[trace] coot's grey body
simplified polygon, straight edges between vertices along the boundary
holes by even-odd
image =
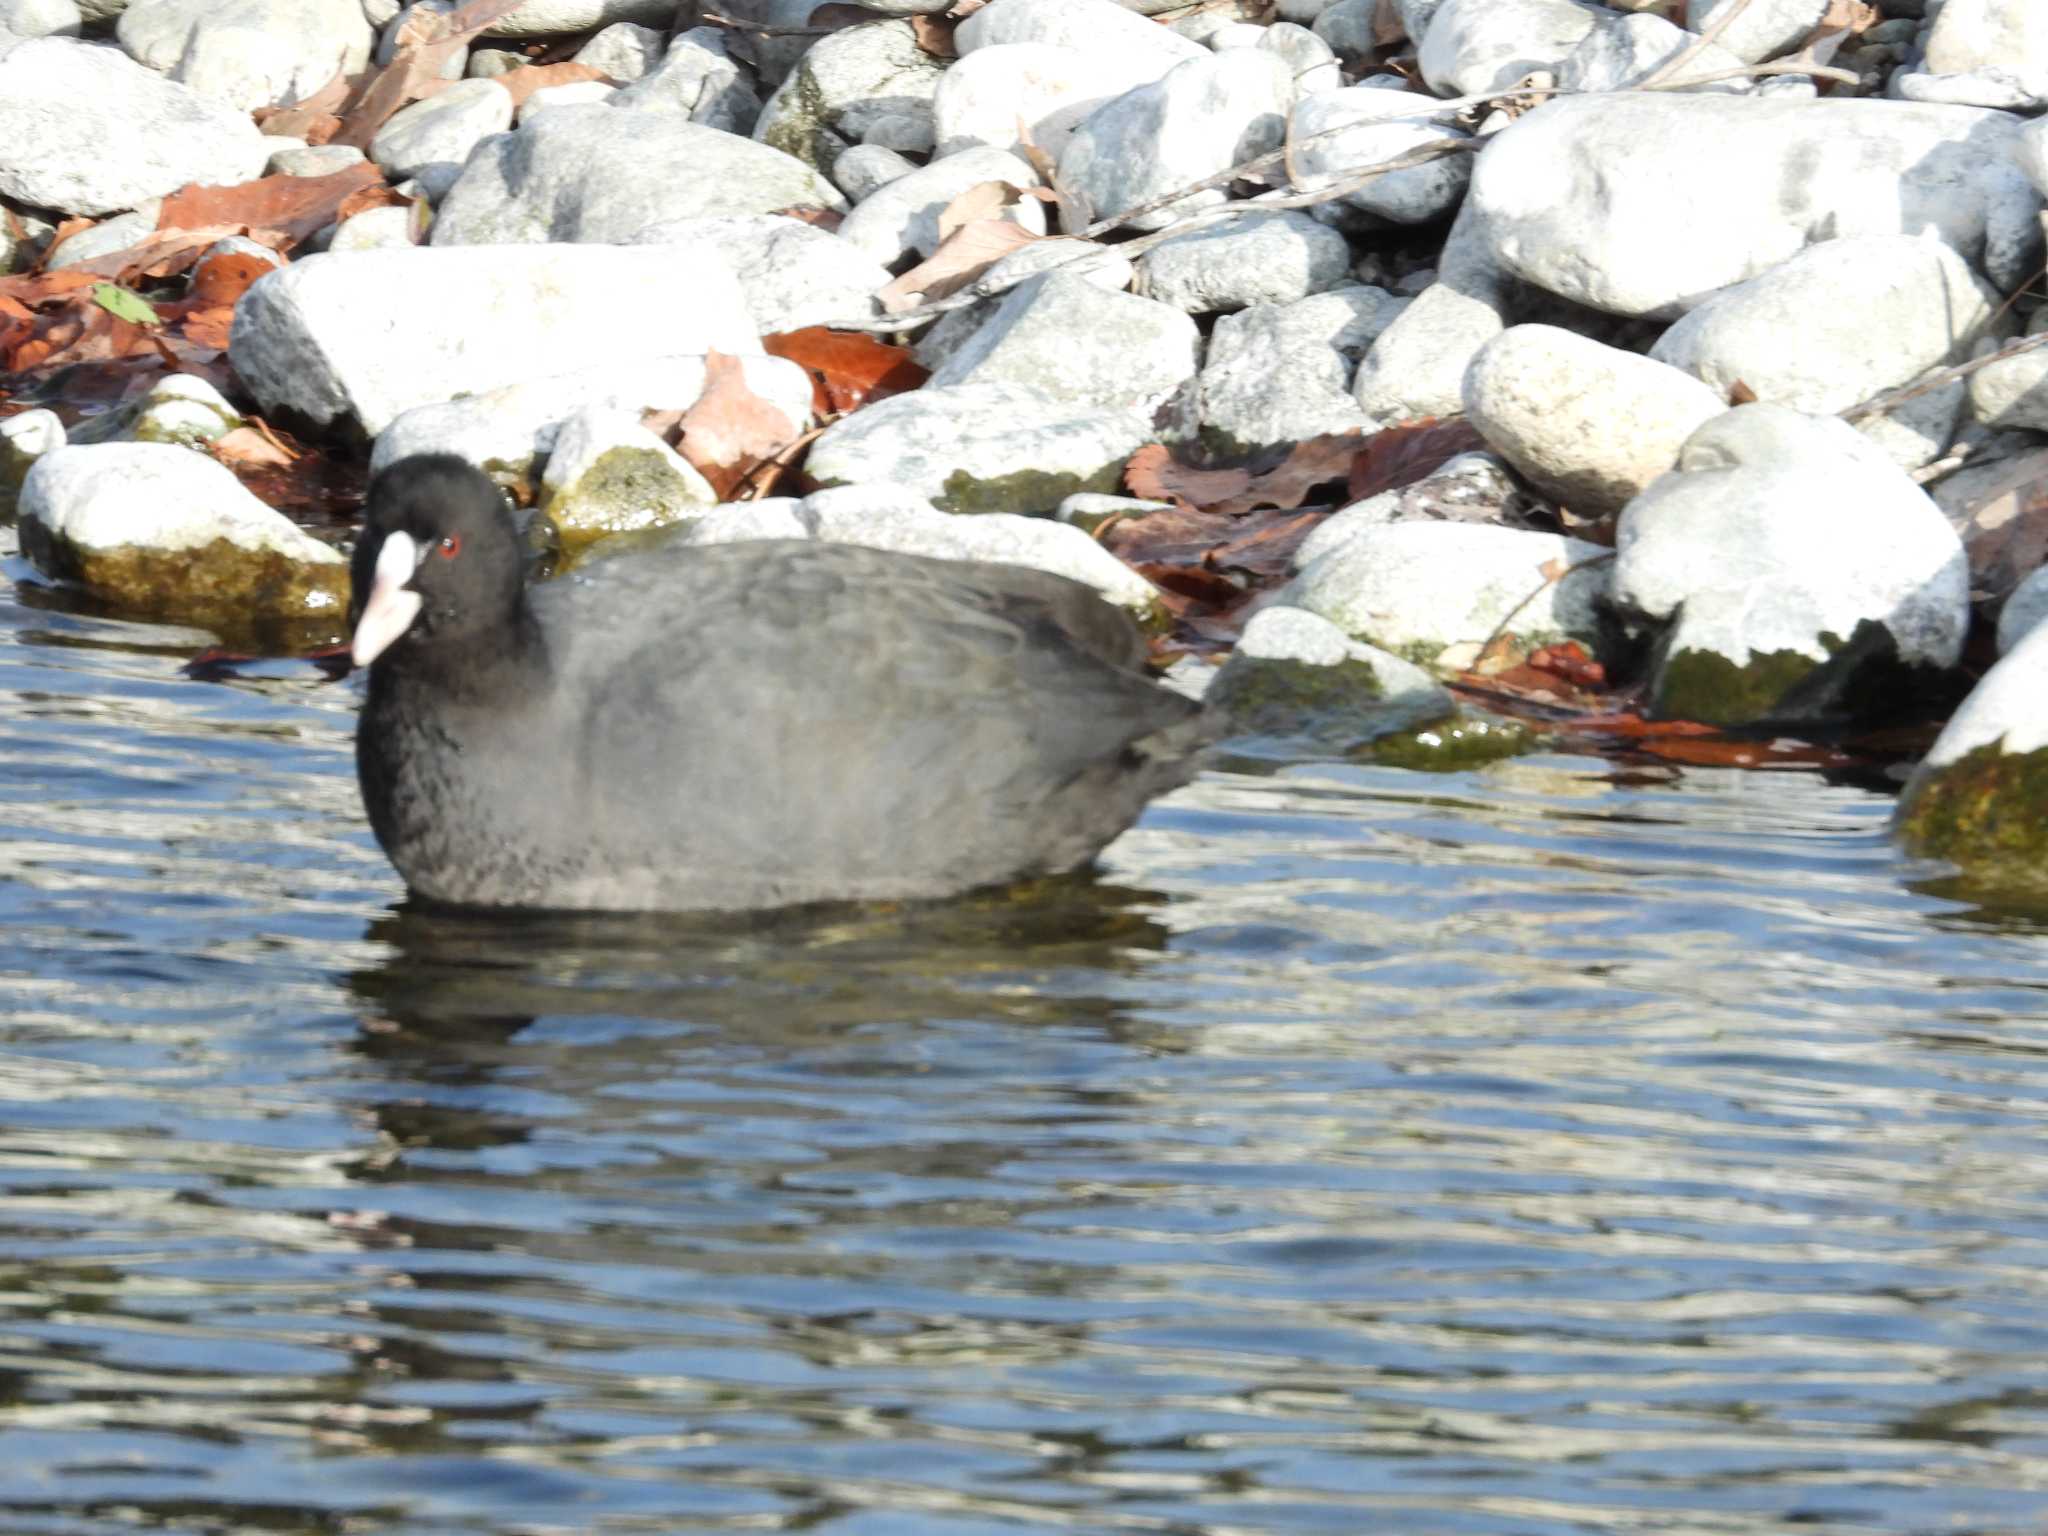
[[[739,909],[836,899],[930,897],[1085,864],[1159,793],[1189,776],[1191,754],[1209,734],[1198,708],[1147,679],[1136,625],[1084,586],[1047,573],[798,541],[769,541],[629,554],[520,594],[497,625],[481,629],[436,597],[437,561],[420,553],[421,620],[374,659],[356,747],[363,794],[376,835],[411,890],[430,899],[471,905],[639,910]],[[448,461],[412,461],[449,476]]]

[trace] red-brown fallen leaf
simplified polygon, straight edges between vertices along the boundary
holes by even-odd
[[[234,186],[189,185],[165,198],[157,225],[159,232],[219,228],[279,231],[284,235],[286,249],[336,220],[341,206],[357,193],[383,185],[382,172],[368,162],[319,177],[268,176]]]
[[[1568,641],[1556,646],[1543,647],[1530,654],[1528,666],[1537,672],[1548,673],[1577,688],[1590,689],[1605,688],[1607,681],[1606,669],[1601,663],[1593,659],[1577,641]]]
[[[1226,513],[1249,511],[1259,507],[1295,509],[1320,487],[1345,480],[1363,439],[1359,432],[1323,435],[1294,445],[1279,461],[1264,467],[1203,468],[1179,463],[1166,445],[1152,444],[1138,449],[1127,462],[1124,480],[1134,496]]]
[[[366,151],[379,128],[403,106],[433,94],[451,83],[442,78],[442,70],[471,37],[483,32],[526,0],[468,0],[453,11],[445,14],[418,12],[412,23],[419,41],[403,42],[393,60],[380,71],[364,80],[339,110],[342,126],[329,142],[347,144]]]
[[[544,65],[531,65],[494,77],[496,83],[512,95],[516,109],[521,108],[535,91],[554,86],[589,81],[610,81],[611,77],[590,65],[568,60]]]
[[[776,454],[796,438],[800,429],[783,411],[758,397],[749,386],[740,360],[714,350],[706,353],[706,382],[702,393],[681,419],[681,452],[706,478],[722,500],[727,499],[752,467]]]
[[[253,115],[255,123],[267,134],[304,138],[310,144],[326,144],[341,125],[338,113],[358,86],[357,79],[338,74],[316,92],[287,106],[258,109]]]
[[[800,364],[811,374],[814,387],[814,408],[819,417],[849,413],[868,403],[916,389],[923,384],[929,373],[912,359],[906,347],[886,343],[863,333],[838,331],[816,326],[762,337],[764,351]]]
[[[843,211],[807,205],[794,205],[772,210],[774,216],[791,218],[828,232],[837,232],[843,222],[845,215]]]
[[[226,306],[231,308],[254,282],[278,268],[278,264],[256,255],[240,251],[228,251],[204,258],[194,267],[186,295],[187,301],[209,306]]]
[[[386,184],[380,183],[363,187],[345,197],[335,208],[333,222],[338,224],[363,212],[379,208],[394,207],[410,208],[415,206],[415,201]]]
[[[71,267],[52,272],[0,277],[0,297],[28,308],[33,308],[82,289],[90,289],[105,278]]]
[[[1734,407],[1758,402],[1759,398],[1755,391],[1743,379],[1737,379],[1729,387],[1727,394],[1729,406]]]
[[[1459,454],[1483,450],[1488,446],[1477,430],[1464,417],[1442,418],[1426,417],[1397,423],[1367,437],[1353,465],[1347,486],[1347,498],[1356,501],[1416,483]]]

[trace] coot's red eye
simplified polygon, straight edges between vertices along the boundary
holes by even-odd
[[[451,534],[440,539],[437,546],[437,552],[443,559],[453,559],[459,555],[462,542],[460,536]]]

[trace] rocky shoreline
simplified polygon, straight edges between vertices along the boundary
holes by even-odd
[[[807,0],[424,0],[0,0],[0,271],[0,492],[37,567],[131,611],[237,629],[257,620],[332,631],[344,601],[338,556],[235,478],[254,461],[289,475],[296,448],[373,468],[415,451],[460,453],[527,505],[560,560],[631,555],[632,534],[703,542],[790,536],[1036,565],[1081,579],[1158,623],[1207,614],[1210,657],[1175,668],[1259,732],[1362,744],[1456,714],[1445,677],[1543,677],[1559,656],[1650,718],[1817,738],[1959,708],[1901,798],[1904,845],[2009,885],[2048,879],[2048,804],[2034,789],[2048,741],[2048,349],[2042,213],[2048,173],[2048,11],[2035,0],[1135,0],[872,0],[862,9]],[[1183,572],[1133,554],[1173,518],[1210,517],[1220,550],[1253,507],[1290,513],[1257,563],[1198,551]],[[843,397],[793,336],[898,339],[896,383]],[[1465,418],[1484,451],[1423,452],[1418,419]]]

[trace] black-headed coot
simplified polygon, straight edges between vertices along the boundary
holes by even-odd
[[[1159,793],[1189,777],[1192,754],[1211,733],[1198,708],[1147,679],[1137,626],[1087,586],[1036,570],[788,540],[646,550],[529,589],[512,514],[489,479],[454,455],[416,455],[375,476],[354,561],[353,659],[371,670],[356,743],[362,794],[378,841],[416,895],[460,905],[629,910],[751,909],[823,900],[932,897],[1085,864]]]

